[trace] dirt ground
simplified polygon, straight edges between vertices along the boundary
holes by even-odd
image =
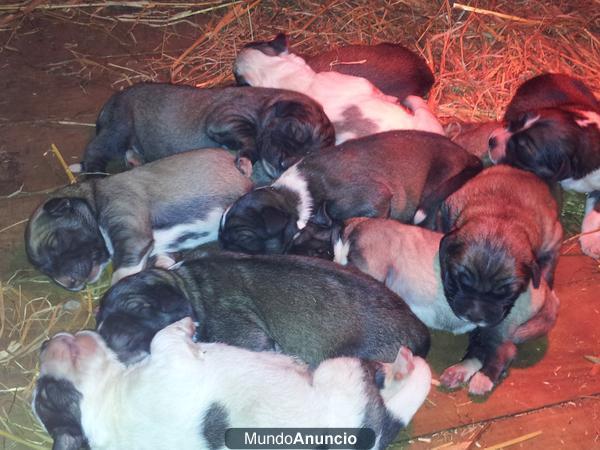
[[[94,132],[93,124],[100,107],[112,92],[129,84],[123,73],[129,73],[137,82],[136,74],[166,53],[176,55],[184,51],[197,36],[198,31],[166,32],[161,28],[138,27],[133,38],[130,24],[116,26],[108,33],[104,27],[96,28],[54,19],[50,16],[26,16],[17,29],[7,28],[1,31],[0,74],[0,281],[0,448],[50,448],[51,444],[28,410],[32,381],[36,374],[37,348],[48,335],[62,329],[74,330],[93,326],[92,311],[101,289],[90,290],[81,295],[58,289],[30,267],[24,255],[23,232],[27,218],[47,191],[67,183],[66,176],[55,157],[47,153],[52,143],[58,146],[68,164],[79,161],[84,146]],[[558,322],[548,337],[523,346],[509,375],[491,395],[484,399],[470,397],[462,390],[447,392],[435,387],[408,429],[400,436],[395,448],[427,449],[440,448],[453,449],[486,448],[518,438],[530,437],[510,448],[579,449],[600,448],[600,368],[585,356],[600,356],[600,267],[598,262],[582,255],[577,245],[569,243],[564,246],[556,277],[556,289],[562,305]],[[443,369],[461,358],[466,339],[436,332],[429,360],[437,378]],[[167,70],[157,76],[168,81]]]

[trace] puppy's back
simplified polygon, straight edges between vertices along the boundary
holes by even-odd
[[[315,72],[334,71],[349,75],[366,78],[385,94],[394,96],[402,99],[409,95],[426,96],[434,82],[433,75],[424,60],[408,49],[398,44],[388,43],[382,43],[373,46],[363,45],[352,45],[344,46],[309,57],[305,58],[307,62]]]
[[[418,355],[425,355],[429,347],[429,334],[425,326],[410,310],[403,300],[373,279],[355,270],[345,269],[330,261],[304,257],[271,255],[251,256],[217,255],[188,262],[178,270],[197,280],[198,294],[207,309],[211,309],[211,299],[219,298],[218,308],[226,308],[244,304],[254,309],[275,340],[286,353],[296,354],[312,364],[326,357],[346,355],[393,361],[401,342]]]
[[[521,85],[517,90],[507,108],[504,118],[505,121],[517,120],[522,113],[548,108],[552,108],[569,105],[581,105],[596,110],[600,110],[600,105],[590,90],[582,81],[570,76],[563,74],[556,74],[548,73],[532,78]]]

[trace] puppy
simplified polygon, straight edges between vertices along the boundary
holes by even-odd
[[[348,75],[367,79],[383,93],[397,98],[401,100],[410,95],[422,97],[426,96],[434,83],[434,77],[426,62],[415,53],[399,44],[389,43],[382,43],[375,45],[349,45],[343,46],[311,56],[305,57],[306,62],[315,73],[333,71]]]
[[[462,362],[447,369],[440,378],[445,386],[453,388],[464,382],[469,382],[469,393],[482,395],[489,392],[507,369],[516,352],[515,345],[547,334],[554,325],[558,310],[558,299],[543,280],[537,290],[530,285],[527,290],[520,294],[502,321],[494,326],[480,326],[454,310],[445,297],[440,271],[439,250],[443,234],[413,226],[405,225],[393,220],[356,218],[347,221],[343,234],[335,245],[335,260],[341,264],[354,266],[382,282],[405,300],[411,309],[428,327],[457,334],[469,333],[469,347]],[[497,317],[503,316],[502,304],[488,300],[482,307],[490,312],[490,316]]]
[[[439,256],[444,293],[453,311],[458,317],[483,327],[492,327],[497,325],[507,316],[519,295],[525,291],[530,281],[537,290],[543,277],[552,289],[554,272],[562,239],[562,228],[558,218],[558,208],[548,186],[534,174],[504,165],[497,165],[484,170],[447,198],[441,209],[441,230],[447,233],[440,242]]]
[[[168,271],[157,269],[147,270],[123,280],[111,288],[101,301],[97,318],[97,330],[123,361],[133,361],[148,351],[151,339],[160,329],[188,315],[193,315],[198,322],[198,340],[205,342],[221,342],[257,350],[277,350],[300,358],[312,365],[334,356],[356,356],[392,362],[401,344],[416,354],[425,357],[429,347],[429,335],[427,329],[413,314],[400,298],[370,278],[356,271],[344,270],[332,262],[311,258],[287,256],[253,256],[217,253],[183,263],[180,267]]]
[[[307,157],[289,169],[269,187],[257,189],[240,198],[223,216],[220,232],[220,240],[224,248],[253,254],[299,252],[299,248],[309,248],[311,256],[330,255],[332,230],[334,225],[352,217],[389,217],[405,222],[426,223],[434,218],[436,209],[445,198],[481,169],[481,161],[444,137],[420,131],[393,131],[356,139]],[[317,241],[316,245],[306,245],[311,241]]]
[[[31,264],[68,290],[78,291],[99,278],[105,265],[113,259],[113,283],[126,276],[140,271],[154,259],[160,266],[174,263],[166,255],[182,249],[190,248],[216,239],[220,219],[223,212],[237,198],[252,188],[252,182],[235,167],[235,157],[219,149],[207,149],[200,152],[181,153],[127,172],[104,178],[95,178],[54,191],[51,198],[38,207],[29,220],[25,234],[26,251]],[[245,171],[251,173],[250,161],[242,158],[241,163],[247,166]]]
[[[533,78],[519,87],[507,108],[504,118],[505,128],[495,131],[490,138],[490,157],[493,161],[505,163],[533,172],[545,180],[552,182],[560,182],[563,188],[580,192],[589,192],[600,189],[600,104],[584,83],[567,75],[557,74],[545,74]]]
[[[494,132],[490,139],[490,156],[492,160],[506,163],[535,173],[549,182],[559,182],[564,189],[587,193],[600,189],[600,104],[593,94],[583,82],[569,76],[560,74],[545,74],[533,78],[519,87],[508,107],[504,117],[505,127]],[[600,258],[600,233],[586,234],[580,241],[583,252],[595,258]],[[583,233],[589,232],[591,223],[598,222],[592,212],[590,217],[585,216],[582,228]],[[588,202],[587,211],[593,211],[594,196]]]
[[[185,318],[160,331],[152,341],[151,356],[132,367],[125,367],[95,332],[82,331],[74,335],[60,333],[45,344],[40,355],[40,375],[34,392],[33,409],[54,440],[54,449],[75,450],[85,443],[92,449],[226,449],[230,428],[369,428],[373,430],[359,434],[367,445],[361,448],[386,449],[402,427],[406,427],[429,393],[431,378],[430,369],[424,360],[401,348],[393,365],[354,358],[328,359],[313,370],[290,357],[267,352],[257,353],[227,345],[196,343],[192,341],[194,326],[190,318]]]
[[[398,99],[384,94],[366,79],[329,71],[316,73],[300,56],[289,53],[286,36],[280,33],[273,41],[248,44],[237,56],[234,67],[234,74],[238,82],[256,86],[286,89],[304,93],[321,104],[326,114],[333,123],[338,144],[347,140],[390,130],[409,129],[421,130],[444,135],[443,128],[421,97],[410,95],[403,100],[408,110],[398,103]]]
[[[246,157],[253,162],[260,160],[271,177],[288,168],[300,158],[334,142],[334,130],[319,104],[303,94],[274,89],[229,87],[225,88],[199,89],[188,86],[142,83],[131,87],[113,95],[103,107],[97,120],[95,138],[89,143],[84,152],[83,169],[88,172],[104,172],[108,160],[127,157],[128,161],[136,165],[188,150],[209,147],[224,147],[238,152],[238,157]]]

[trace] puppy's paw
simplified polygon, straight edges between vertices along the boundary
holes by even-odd
[[[473,358],[471,359],[467,359],[446,369],[440,377],[440,381],[443,386],[451,389],[456,388],[470,380],[473,375],[481,369],[482,365],[479,360]]]
[[[402,346],[399,350],[397,357],[392,366],[392,373],[395,380],[400,380],[404,378],[411,374],[414,370],[415,366],[414,361],[414,357],[411,351],[407,347]]]
[[[195,332],[195,325],[191,317],[184,317],[184,318],[172,324],[168,327],[171,333],[186,337],[191,339]]]
[[[470,381],[468,390],[470,394],[477,395],[484,395],[488,393],[493,389],[494,385],[490,378],[481,372],[476,372],[473,376]]]
[[[581,248],[583,253],[595,259],[600,259],[600,231],[594,233],[588,234],[580,237],[580,242]]]
[[[422,108],[429,109],[428,105],[424,99],[418,96],[412,95],[408,95],[401,103],[407,108],[414,114],[417,109]]]
[[[459,364],[450,367],[445,370],[440,377],[440,381],[443,386],[452,389],[456,388],[468,380],[469,375],[467,371],[464,367]]]
[[[174,259],[168,255],[164,254],[159,254],[161,255],[157,255],[154,264],[155,267],[166,269],[171,269],[174,264],[176,264],[176,263],[175,259]]]
[[[132,168],[140,166],[144,164],[144,161],[142,157],[137,151],[131,149],[126,151],[125,156],[125,162],[127,167]]]

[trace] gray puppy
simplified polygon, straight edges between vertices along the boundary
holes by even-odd
[[[202,244],[216,239],[221,215],[230,204],[252,188],[252,183],[235,165],[235,157],[219,149],[207,149],[200,152],[181,153],[137,168],[131,171],[104,178],[93,179],[59,189],[33,213],[25,231],[26,252],[32,264],[59,284],[70,290],[80,290],[88,283],[98,279],[105,265],[113,259],[113,283],[126,276],[138,272],[148,265],[150,258],[156,258],[157,265],[168,266],[173,262],[165,255]],[[248,160],[240,159],[246,173],[251,173],[251,166]]]
[[[415,314],[430,328],[447,331],[455,334],[470,333],[470,343],[463,361],[445,370],[440,379],[445,386],[453,388],[464,382],[469,382],[469,393],[481,395],[490,392],[517,353],[515,345],[547,334],[555,323],[559,304],[557,297],[543,280],[537,290],[530,285],[526,291],[520,294],[502,321],[491,327],[483,326],[456,315],[445,296],[440,272],[439,249],[443,234],[385,219],[356,218],[347,221],[343,234],[335,245],[335,261],[344,265],[348,264],[356,267],[380,281],[403,298]],[[483,306],[493,311],[496,307],[493,301]]]
[[[417,355],[425,356],[429,347],[429,332],[399,297],[371,278],[357,271],[344,269],[330,261],[304,257],[275,255],[251,256],[232,253],[217,253],[183,263],[172,270],[150,269],[124,279],[111,288],[101,300],[97,318],[97,329],[112,349],[125,361],[131,361],[148,351],[153,336],[164,327],[190,314],[198,321],[197,336],[201,342],[220,342],[260,351],[276,350],[299,357],[310,364],[317,364],[327,358],[337,356],[357,356],[376,360],[393,361],[401,344]]]
[[[134,166],[188,150],[211,147],[225,147],[254,162],[260,160],[271,177],[275,177],[302,157],[334,143],[334,129],[319,104],[303,94],[284,90],[260,88],[238,88],[234,87],[203,89],[178,85],[143,83],[131,87],[112,96],[104,106],[97,119],[96,135],[85,149],[82,169],[87,172],[103,172],[108,161],[117,158],[126,159]]]

